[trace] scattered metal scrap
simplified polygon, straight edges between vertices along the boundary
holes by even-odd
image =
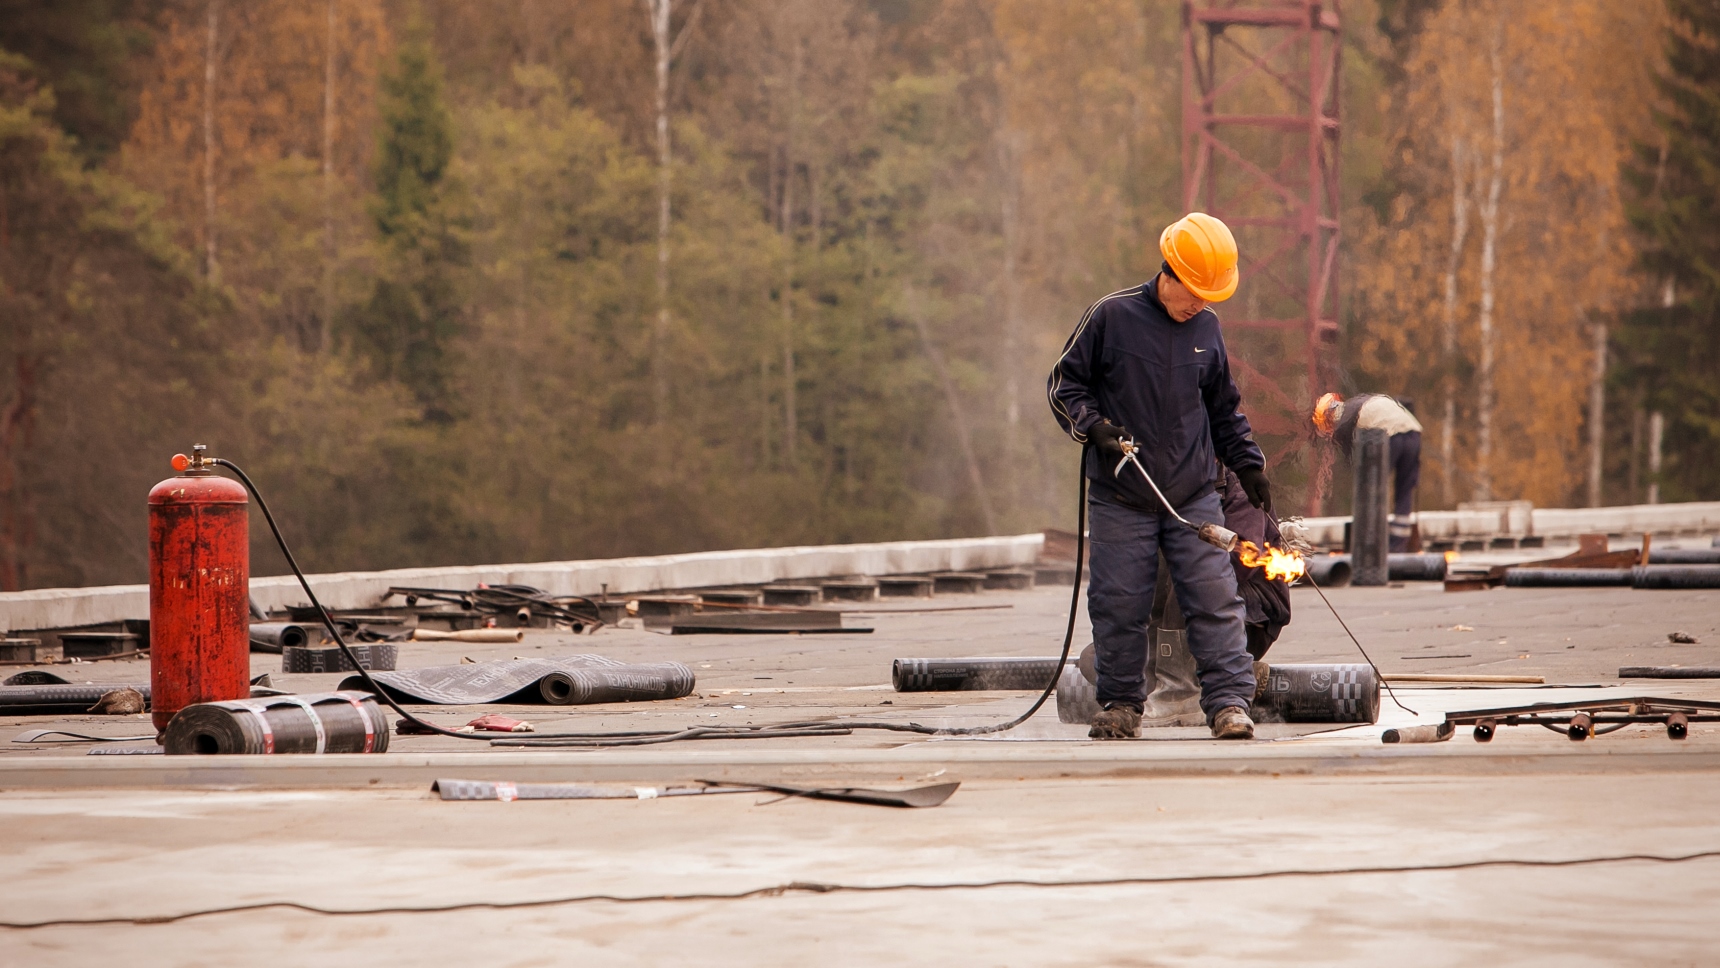
[[[805,788],[773,784],[734,783],[721,781],[699,781],[701,786],[659,787],[607,787],[578,784],[552,784],[440,779],[432,783],[431,791],[439,794],[443,800],[497,800],[501,801],[555,799],[647,799],[732,793],[774,792],[789,798],[802,798],[906,808],[936,807],[946,801],[960,786],[959,781],[901,790],[886,790],[851,787]]]
[[[602,625],[598,603],[583,596],[555,596],[530,585],[484,585],[468,590],[413,587],[391,587],[383,598],[401,595],[408,606],[416,606],[421,600],[456,604],[467,610],[506,620],[506,625],[531,626],[536,619],[542,618],[552,625],[564,626],[577,632]]]
[[[1720,721],[1720,702],[1646,697],[1634,697],[1584,702],[1553,702],[1489,709],[1448,712],[1445,722],[1452,726],[1472,726],[1476,742],[1490,742],[1499,726],[1538,725],[1565,734],[1574,742],[1619,730],[1633,724],[1663,725],[1670,740],[1681,740],[1687,737],[1690,723]]]

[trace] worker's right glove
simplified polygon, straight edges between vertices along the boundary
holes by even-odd
[[[1253,506],[1269,513],[1273,510],[1269,482],[1262,468],[1244,468],[1236,473],[1248,499]]]
[[[1090,441],[1100,452],[1120,457],[1124,452],[1121,441],[1130,437],[1126,431],[1105,419],[1099,422],[1086,431]]]

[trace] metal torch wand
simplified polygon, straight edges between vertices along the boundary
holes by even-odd
[[[1234,550],[1239,542],[1239,536],[1234,532],[1215,523],[1195,524],[1182,517],[1165,497],[1155,482],[1135,456],[1137,448],[1132,438],[1124,438],[1119,441],[1123,449],[1123,456],[1114,467],[1113,476],[1119,476],[1125,463],[1132,463],[1137,469],[1170,514],[1180,522],[1195,531],[1200,539],[1227,552]]]

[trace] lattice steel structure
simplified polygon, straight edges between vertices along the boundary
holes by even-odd
[[[1242,287],[1222,312],[1225,329],[1234,334],[1233,363],[1249,401],[1249,414],[1267,447],[1269,466],[1291,470],[1285,483],[1305,482],[1309,514],[1321,513],[1331,464],[1330,447],[1312,444],[1307,413],[1314,398],[1335,380],[1338,327],[1340,21],[1338,0],[1186,0],[1183,4],[1183,84],[1182,153],[1184,209],[1210,212],[1233,228],[1241,249]]]

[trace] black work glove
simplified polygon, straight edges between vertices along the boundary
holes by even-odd
[[[1255,507],[1271,513],[1272,506],[1269,481],[1262,468],[1248,468],[1236,472],[1241,485],[1251,504]]]
[[[1121,441],[1130,436],[1126,431],[1103,418],[1099,423],[1092,426],[1087,433],[1092,444],[1101,452],[1121,457],[1124,453]]]

